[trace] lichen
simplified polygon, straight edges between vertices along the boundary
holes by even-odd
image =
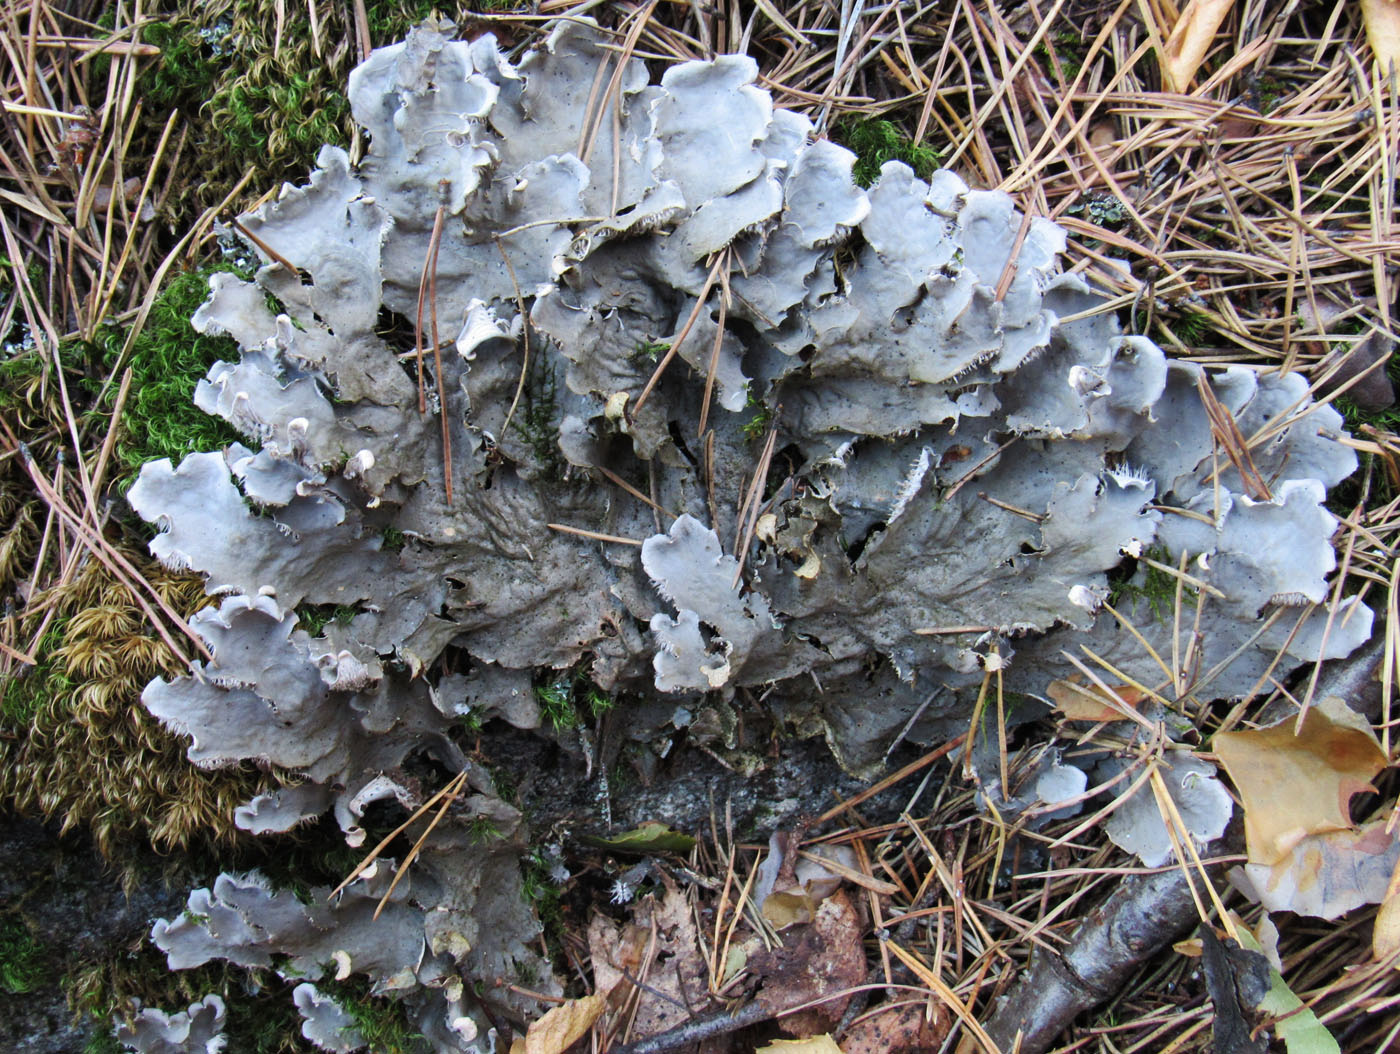
[[[644,741],[674,723],[729,750],[750,687],[777,719],[825,736],[846,766],[869,773],[914,716],[968,719],[958,688],[978,683],[993,654],[1012,691],[1040,696],[1082,642],[1126,676],[1157,680],[1155,656],[1101,607],[1117,571],[1157,546],[1188,559],[1201,636],[1198,693],[1241,695],[1268,669],[1345,654],[1369,635],[1371,612],[1351,598],[1330,618],[1331,531],[1324,493],[1356,467],[1334,410],[1313,404],[1302,377],[1172,362],[1147,338],[1122,336],[1093,288],[1058,269],[1065,232],[942,170],[924,178],[891,160],[867,192],[852,178],[856,158],[760,90],[754,60],[736,55],[671,67],[653,84],[640,58],[598,75],[616,56],[597,27],[571,19],[514,65],[489,37],[455,42],[450,24],[432,20],[352,73],[348,99],[369,140],[361,163],[327,146],[310,181],[239,219],[264,262],[253,282],[216,274],[194,326],[237,341],[239,360],[215,363],[194,399],[247,441],[145,466],[130,505],[162,530],[151,549],[166,565],[197,570],[221,601],[190,620],[214,656],[192,676],[152,682],[143,699],[204,766],[270,761],[299,779],[247,802],[237,815],[247,830],[280,831],[332,810],[351,844],[363,842],[365,808],[382,799],[416,810],[452,771],[472,789],[431,832],[411,870],[385,855],[334,902],[306,907],[253,874],[225,875],[190,898],[193,917],[160,923],[155,934],[176,968],[220,957],[320,978],[329,952],[411,1002],[415,1022],[439,1050],[467,1050],[479,1028],[446,977],[545,976],[521,897],[522,821],[458,741],[463,719],[491,720],[578,735],[580,674],[604,697],[646,698],[620,734]],[[1171,625],[1148,616],[1142,559],[1116,595],[1156,654],[1170,654]],[[391,928],[372,943],[360,923],[396,873]],[[1233,417],[1250,450],[1225,458],[1207,410]],[[298,620],[297,611],[352,610],[346,621]],[[927,714],[930,685],[953,688]]]

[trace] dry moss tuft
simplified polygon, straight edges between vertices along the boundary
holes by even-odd
[[[161,850],[184,849],[201,844],[231,844],[239,836],[233,824],[234,807],[261,789],[266,779],[249,768],[209,771],[188,764],[185,740],[167,731],[138,703],[141,691],[153,676],[175,674],[181,667],[167,647],[150,633],[139,607],[98,562],[85,561],[66,586],[58,584],[35,595],[19,625],[21,639],[48,622],[40,638],[36,665],[15,673],[7,682],[0,714],[0,799],[12,802],[20,811],[61,821],[63,828],[88,827],[104,856],[115,857],[123,840],[141,838]],[[125,554],[176,610],[189,614],[206,601],[199,578],[158,568],[132,548]]]

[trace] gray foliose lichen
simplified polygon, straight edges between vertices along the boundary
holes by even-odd
[[[252,282],[217,274],[195,326],[236,338],[242,357],[211,369],[195,400],[245,434],[249,444],[145,466],[130,504],[162,529],[151,548],[168,565],[198,570],[222,601],[193,621],[214,657],[189,677],[152,683],[145,705],[192,740],[190,758],[206,766],[257,758],[301,775],[296,785],[246,804],[238,821],[252,831],[279,831],[332,808],[353,844],[367,803],[390,796],[413,808],[423,796],[401,766],[413,754],[468,767],[449,730],[467,712],[535,725],[529,671],[580,667],[600,688],[731,707],[760,687],[769,712],[807,733],[822,732],[847,767],[867,771],[935,689],[975,682],[993,645],[1014,688],[1037,695],[1086,647],[1125,676],[1159,684],[1175,633],[1191,635],[1189,690],[1220,697],[1246,693],[1271,669],[1345,654],[1370,635],[1371,612],[1355,598],[1330,605],[1334,522],[1325,492],[1356,468],[1335,411],[1314,405],[1299,375],[1169,361],[1149,339],[1122,335],[1094,289],[1059,267],[1064,231],[942,171],[926,182],[892,161],[868,192],[851,180],[853,156],[758,88],[755,62],[739,55],[671,67],[653,84],[641,59],[621,61],[601,29],[569,20],[514,65],[489,37],[456,42],[449,23],[431,22],[370,57],[350,78],[352,111],[368,137],[360,162],[328,146],[309,181],[240,219],[265,264]],[[443,1050],[470,1049],[471,1013],[460,1004],[460,978],[509,976],[535,930],[517,895],[509,836],[482,847],[462,833],[483,815],[512,833],[520,825],[478,773],[475,797],[440,825],[394,903],[393,941],[359,943],[355,886],[321,916],[245,876],[227,876],[156,938],[175,960],[291,958],[304,978],[333,951],[387,989],[419,993],[424,1031]],[[1190,581],[1180,626],[1154,614],[1143,586],[1154,562],[1175,568],[1184,559]],[[1235,464],[1212,429],[1207,400],[1233,415],[1250,455]],[[354,617],[298,630],[302,605],[335,605]]]

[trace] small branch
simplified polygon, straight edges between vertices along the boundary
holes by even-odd
[[[1132,876],[1121,883],[1113,894],[1081,924],[1063,955],[1039,951],[1002,999],[985,1031],[1002,1050],[1016,1049],[1022,1054],[1043,1054],[1080,1013],[1091,1009],[1120,992],[1130,975],[1164,946],[1192,928],[1198,919],[1189,884],[1180,867],[1157,874]]]
[[[776,1014],[755,1000],[733,1013],[721,1011],[693,1019],[666,1031],[631,1044],[623,1044],[606,1048],[608,1054],[660,1054],[719,1036],[728,1034],[772,1018]]]

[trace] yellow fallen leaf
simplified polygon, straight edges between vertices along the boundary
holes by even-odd
[[[560,1054],[587,1033],[606,1007],[606,994],[600,992],[579,999],[571,1000],[554,1008],[530,1025],[524,1037],[513,1040],[509,1054]]]
[[[1371,780],[1387,766],[1388,759],[1364,718],[1353,713],[1340,698],[1328,697],[1310,708],[1299,735],[1294,736],[1294,718],[1257,730],[1216,734],[1212,747],[1238,790],[1244,807],[1247,853],[1251,864],[1276,865],[1308,835],[1352,829],[1348,806],[1353,794],[1372,789]]]
[[[1225,16],[1233,5],[1235,0],[1191,0],[1182,11],[1164,45],[1162,64],[1164,86],[1168,91],[1187,92]]]
[[[1386,831],[1384,817],[1356,828],[1308,835],[1295,844],[1284,858],[1272,865],[1247,863],[1235,877],[1249,883],[1241,889],[1253,889],[1253,896],[1270,911],[1285,911],[1332,920],[1365,904],[1379,904],[1385,900],[1388,882],[1400,858],[1400,842]]]
[[[1382,76],[1388,76],[1393,65],[1400,72],[1400,0],[1362,0],[1361,6],[1369,43]]]
[[[1400,861],[1397,861],[1383,901],[1376,917],[1373,932],[1373,953],[1378,960],[1386,960],[1400,953]],[[1400,970],[1400,957],[1397,957],[1394,964]]]
[[[829,1034],[794,1040],[776,1040],[772,1043],[757,1049],[756,1054],[843,1054],[842,1050]]]

